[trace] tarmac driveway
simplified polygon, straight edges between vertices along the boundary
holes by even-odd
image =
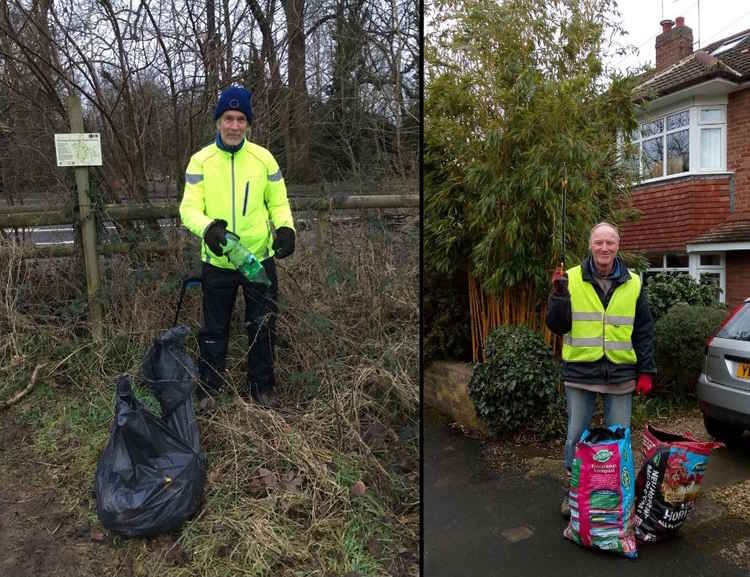
[[[529,475],[522,467],[498,467],[487,462],[481,441],[470,439],[450,429],[447,420],[425,408],[423,447],[424,466],[423,519],[424,543],[424,577],[525,577],[551,575],[565,577],[748,577],[750,573],[750,519],[733,514],[723,505],[701,494],[696,507],[675,538],[667,542],[640,546],[638,559],[630,560],[620,556],[585,549],[564,538],[562,532],[567,522],[558,514],[562,492],[560,480],[553,473]],[[703,487],[706,492],[713,487],[729,486],[750,478],[750,441],[738,450],[717,449],[709,463]]]

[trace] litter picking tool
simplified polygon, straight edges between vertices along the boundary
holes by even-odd
[[[567,177],[567,171],[565,166],[563,166],[563,179],[561,184],[562,192],[561,221],[561,253],[559,269],[560,276],[565,273],[565,261],[566,241],[565,237],[566,219],[566,200],[568,180]]]
[[[187,288],[191,288],[196,287],[201,285],[202,280],[200,276],[190,276],[183,279],[178,303],[177,307],[174,321],[173,326],[177,325],[178,320],[185,292]]]

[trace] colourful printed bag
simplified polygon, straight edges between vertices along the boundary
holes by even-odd
[[[724,445],[716,442],[701,442],[688,434],[682,435],[654,428],[647,424],[644,431],[642,445],[643,463],[636,480],[636,498],[635,533],[638,540],[644,542],[655,542],[674,536],[693,508],[712,450]]]
[[[569,502],[571,514],[570,521],[564,532],[565,537],[584,546],[619,553],[630,558],[637,558],[636,541],[633,530],[632,516],[634,503],[634,471],[629,428],[613,425],[607,428],[595,428],[584,431],[577,445],[573,463],[569,495]]]

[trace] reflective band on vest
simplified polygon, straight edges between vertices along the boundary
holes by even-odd
[[[600,359],[605,355],[614,364],[636,364],[637,358],[631,340],[633,329],[636,304],[641,288],[641,281],[637,274],[630,272],[629,280],[615,288],[606,311],[604,308],[592,284],[583,280],[581,265],[568,269],[569,289],[571,296],[572,328],[563,338],[562,360],[573,362],[592,362]]]

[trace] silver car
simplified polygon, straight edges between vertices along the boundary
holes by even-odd
[[[706,429],[711,436],[726,443],[732,443],[738,440],[745,430],[750,430],[750,298],[747,298],[728,318],[714,337],[708,342],[704,369],[698,380],[697,393]]]

